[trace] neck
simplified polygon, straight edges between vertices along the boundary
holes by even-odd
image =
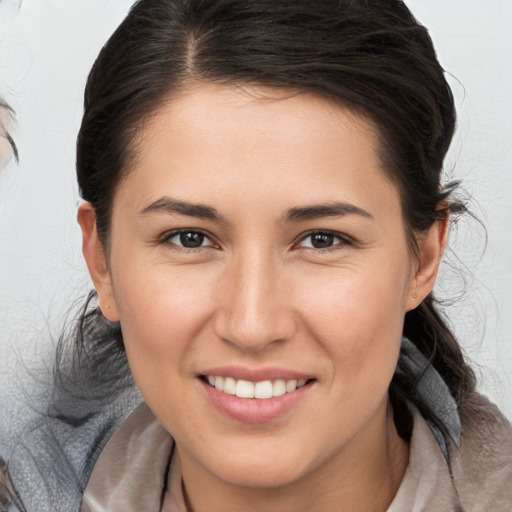
[[[337,454],[328,462],[299,480],[284,486],[269,488],[240,487],[218,479],[204,468],[192,467],[187,458],[180,456],[182,470],[185,501],[189,512],[224,512],[228,510],[235,512],[258,512],[262,510],[269,512],[337,512],[341,510],[371,510],[377,512],[386,511],[393,499],[400,485],[408,463],[409,447],[399,436],[394,425],[391,406],[386,403],[378,420],[365,431],[360,433],[343,449],[343,453]]]

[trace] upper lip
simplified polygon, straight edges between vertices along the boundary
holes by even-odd
[[[240,366],[224,366],[220,367],[214,367],[206,369],[199,374],[205,376],[231,377],[236,380],[245,380],[251,382],[259,382],[269,380],[271,381],[280,379],[287,380],[308,380],[315,377],[310,374],[294,370],[275,367],[257,368],[251,368]]]

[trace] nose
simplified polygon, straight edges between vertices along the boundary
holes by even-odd
[[[289,282],[285,279],[283,270],[272,256],[263,254],[261,250],[255,250],[238,258],[224,276],[219,297],[219,306],[215,320],[215,333],[223,340],[238,347],[241,351],[260,351],[271,345],[289,340],[296,331],[296,321],[292,305]]]

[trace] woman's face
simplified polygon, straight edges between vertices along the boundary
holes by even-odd
[[[113,208],[109,261],[105,267],[91,235],[85,236],[85,250],[104,312],[112,321],[120,320],[130,365],[137,385],[155,415],[176,440],[183,469],[201,471],[231,484],[274,487],[291,483],[327,467],[341,467],[366,451],[386,430],[387,390],[397,362],[405,311],[416,306],[432,286],[435,275],[423,279],[408,248],[397,187],[386,177],[377,154],[377,137],[372,124],[329,101],[310,95],[264,89],[240,89],[210,85],[195,87],[162,108],[144,129],[133,167],[117,188]]]

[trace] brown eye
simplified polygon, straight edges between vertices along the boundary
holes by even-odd
[[[181,231],[174,232],[165,237],[164,242],[172,244],[187,249],[196,249],[206,247],[211,247],[213,244],[209,238],[205,234],[200,231],[192,230],[179,230]]]
[[[180,241],[183,246],[187,248],[193,248],[202,247],[205,237],[202,233],[194,232],[185,232],[179,234]]]
[[[319,233],[311,236],[311,243],[314,248],[320,249],[330,247],[334,244],[334,235],[330,234]]]
[[[313,232],[304,237],[301,241],[299,245],[302,247],[314,249],[327,249],[338,245],[342,245],[348,243],[345,239],[338,235],[332,232]]]

